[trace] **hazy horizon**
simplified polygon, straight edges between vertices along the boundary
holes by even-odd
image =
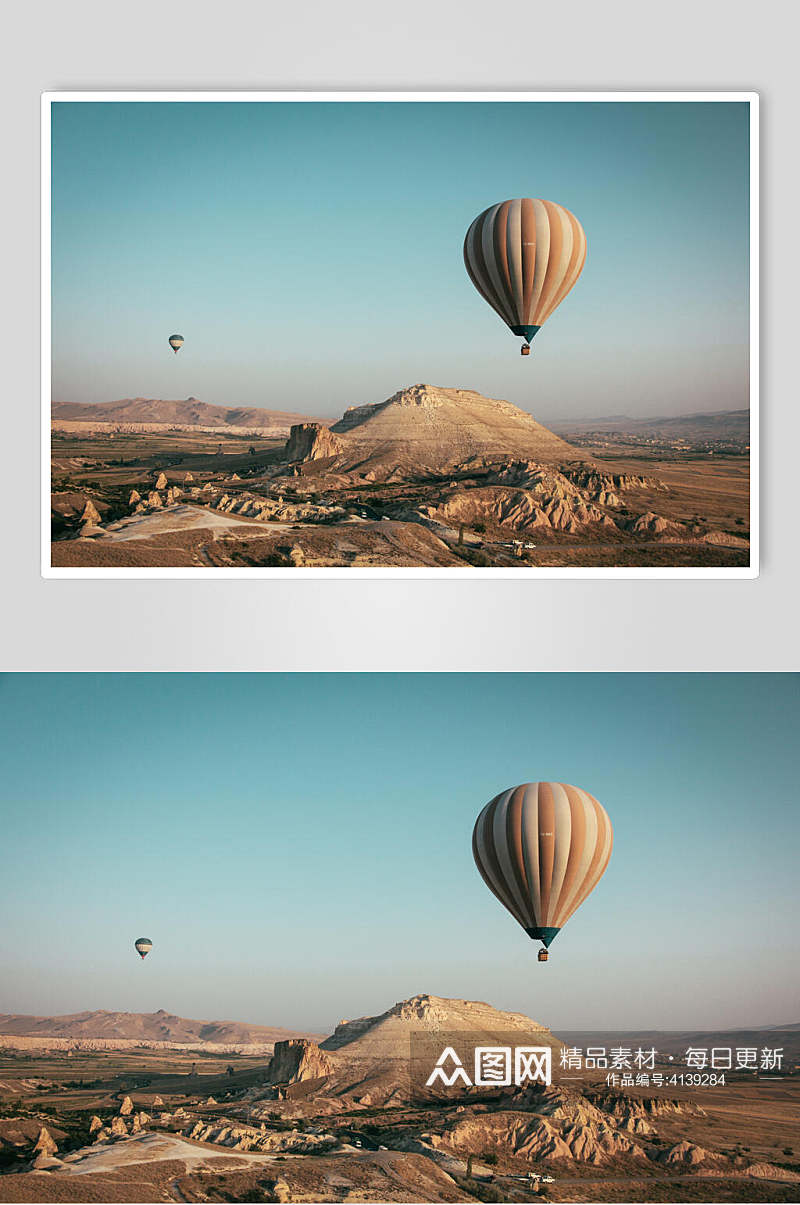
[[[87,1013],[116,1013],[137,1016],[154,1016],[160,1012],[186,1020],[221,1024],[228,1022],[254,1026],[262,1026],[329,1037],[340,1022],[361,1019],[356,1014],[341,1017],[335,1022],[294,1028],[284,1024],[273,1024],[268,1021],[255,1021],[248,1017],[232,1016],[199,1017],[178,1013],[173,1009],[160,1006],[156,1009],[135,1011],[129,1009],[108,1007],[77,1009],[69,1013],[54,1013],[45,1015],[54,1018],[75,1018]],[[653,1032],[676,1033],[705,1032],[709,1033],[726,1032],[733,1033],[747,1029],[770,1031],[793,1027],[799,1023],[794,1020],[789,1020],[782,1023],[764,1022],[743,1023],[733,1026],[685,1026],[673,1029],[665,1027],[639,1027],[629,1026],[615,1029],[609,1026],[575,1025],[554,1026],[554,1030],[566,1034],[590,1032],[596,1030],[610,1034],[629,1034]],[[371,1015],[380,1015],[402,1001],[391,1001]],[[44,1014],[23,1013],[10,1013],[6,1011],[0,1015],[20,1017],[36,1017]],[[407,1000],[416,995],[436,995],[423,991],[411,995]],[[531,1019],[542,1023],[540,1017]],[[509,1008],[504,1011],[521,1011]],[[481,1002],[492,1004],[489,999]]]
[[[3,762],[0,859],[1,1012],[52,1015],[94,1009],[152,1012],[162,1007],[183,1016],[329,1031],[340,1018],[375,1014],[416,993],[487,1001],[560,1029],[701,1029],[783,1024],[795,1015],[798,996],[796,847],[800,820],[795,804],[798,676],[789,674],[171,674],[19,674],[0,677]],[[499,790],[533,779],[567,781],[596,795],[614,824],[615,846],[606,875],[553,943],[549,964],[536,964],[536,947],[484,886],[472,861],[471,832],[477,813]],[[155,943],[144,963],[132,949],[141,934]]]
[[[623,413],[588,415],[584,414],[544,416],[539,416],[542,422],[556,425],[560,422],[604,421],[620,418],[630,418],[645,421],[649,420],[656,421],[667,418],[683,418],[696,417],[707,414],[719,414],[749,412],[749,405],[738,408],[724,408],[712,410],[677,412],[673,414],[656,414],[645,416],[635,416]],[[205,403],[206,399],[191,396],[187,398],[175,398],[141,399],[172,402],[193,401]],[[103,402],[70,403],[67,399],[52,398],[51,405],[69,404],[94,405],[101,406]],[[109,404],[139,400],[135,397],[107,399]],[[465,388],[461,386],[449,385],[442,386],[434,382],[425,382],[439,388]],[[333,417],[339,418],[341,415],[310,415],[328,421]],[[353,403],[357,405],[371,404],[369,401]],[[225,403],[215,402],[214,405],[224,406]],[[382,398],[374,401],[379,402],[387,400]]]
[[[744,408],[748,405],[749,110],[742,102],[322,103],[56,102],[52,106],[52,384],[56,399],[87,404],[139,396],[287,410],[333,418],[350,405],[382,401],[413,381],[447,382],[511,401],[548,422],[623,413],[645,418]],[[523,195],[542,196],[562,203],[580,218],[589,240],[586,267],[575,288],[540,332],[526,361],[503,323],[473,289],[460,252],[466,228],[477,213],[499,199]],[[176,357],[166,344],[173,331],[186,337]]]

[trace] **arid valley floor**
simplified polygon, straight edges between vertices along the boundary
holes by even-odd
[[[799,1201],[800,1195],[800,1077],[797,1073],[800,1027],[755,1031],[726,1039],[786,1048],[782,1078],[739,1072],[716,1088],[609,1088],[601,1072],[563,1079],[560,1037],[521,1014],[497,1012],[491,1005],[422,995],[399,1003],[380,1015],[341,1022],[327,1038],[229,1023],[190,1022],[168,1014],[87,1013],[56,1018],[0,1017],[0,1200],[6,1202],[421,1201]],[[552,1086],[426,1090],[413,1068],[444,1040],[495,1041],[499,1035],[514,1043],[550,1047],[555,1071]],[[689,1035],[665,1034],[661,1045],[664,1072],[670,1067],[666,1050],[679,1047]],[[725,1034],[705,1035],[708,1044],[726,1042]]]
[[[52,416],[52,566],[59,568],[151,568],[344,567],[359,568],[746,567],[749,563],[749,416],[745,410],[650,421],[620,418],[548,429],[515,405],[466,390],[416,384],[377,404],[350,408],[332,425],[285,412],[212,407],[192,398],[176,402],[142,399],[98,405],[54,404]]]

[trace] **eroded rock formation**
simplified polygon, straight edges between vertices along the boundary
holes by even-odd
[[[311,461],[339,455],[345,448],[345,443],[327,427],[317,423],[303,423],[292,426],[285,452],[287,461],[291,463]]]
[[[268,1081],[273,1084],[288,1084],[313,1079],[318,1079],[329,1076],[333,1069],[332,1061],[315,1043],[305,1039],[292,1039],[276,1042],[273,1056],[268,1069]]]

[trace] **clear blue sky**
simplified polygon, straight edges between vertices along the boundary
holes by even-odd
[[[346,405],[378,401],[417,381],[465,387],[509,399],[545,419],[615,413],[642,415],[744,407],[748,404],[748,109],[743,103],[289,103],[57,103],[53,105],[53,397],[67,402],[108,401],[128,396],[185,397],[338,416]],[[513,196],[539,196],[562,203],[579,217],[588,235],[588,256],[582,279],[537,337],[532,358],[520,358],[517,341],[471,286],[460,252],[467,225],[486,206]],[[183,333],[186,346],[175,357],[166,344],[170,333]]]
[[[673,1028],[797,1022],[798,675],[543,674],[539,675],[18,674],[0,678],[2,773],[0,817],[0,1011],[48,1014],[98,1008],[175,1013],[328,1030],[341,1018],[376,1012],[418,992],[485,1000],[558,1027]],[[504,788],[541,777],[583,786],[603,802],[615,827],[616,844],[606,876],[555,941],[548,966],[537,965],[534,944],[487,890],[472,863],[471,826],[484,803]],[[154,940],[154,950],[143,964],[131,947],[141,934]]]

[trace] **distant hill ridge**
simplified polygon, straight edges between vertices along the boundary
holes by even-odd
[[[70,421],[126,424],[130,423],[161,424],[206,427],[279,428],[286,433],[292,424],[309,420],[310,416],[286,411],[254,407],[231,407],[206,403],[192,397],[181,400],[169,400],[137,397],[104,403],[83,404],[66,402],[52,402],[51,411],[53,421]]]
[[[653,1047],[664,1054],[681,1055],[690,1047],[733,1049],[742,1048],[760,1048],[783,1049],[783,1069],[800,1061],[800,1025],[795,1022],[782,1025],[753,1026],[708,1030],[633,1030],[626,1031],[606,1030],[565,1030],[562,1034],[565,1043],[579,1047],[594,1046],[631,1045]]]
[[[330,1035],[226,1020],[216,1021],[186,1019],[161,1009],[152,1014],[99,1010],[52,1016],[0,1014],[0,1046],[3,1036],[70,1039],[84,1039],[258,1045],[301,1038],[315,1040],[322,1050],[355,1056],[396,1056],[400,1039],[410,1031],[446,1032],[464,1029],[474,1033],[493,1030],[530,1032],[532,1028],[540,1032],[542,1044],[560,1047],[565,1040],[568,1044],[618,1040],[623,1036],[640,1044],[649,1042],[668,1050],[687,1044],[755,1045],[759,1042],[774,1046],[779,1037],[794,1051],[800,1027],[797,1023],[725,1030],[638,1031],[565,1030],[557,1038],[549,1029],[523,1014],[499,1010],[486,1003],[421,994],[399,1002],[381,1014],[339,1022]]]
[[[677,438],[687,437],[724,439],[729,438],[745,439],[749,437],[750,425],[750,409],[716,411],[673,416],[637,417],[626,415],[617,415],[575,420],[553,420],[552,428],[567,435],[588,432],[625,432],[633,434],[651,434]]]
[[[278,1027],[262,1026],[230,1021],[210,1021],[185,1019],[161,1009],[154,1013],[146,1014],[98,1010],[48,1017],[14,1014],[0,1014],[0,1035],[81,1039],[106,1039],[160,1041],[183,1043],[203,1042],[229,1044],[261,1044],[306,1035],[307,1031],[300,1032]]]

